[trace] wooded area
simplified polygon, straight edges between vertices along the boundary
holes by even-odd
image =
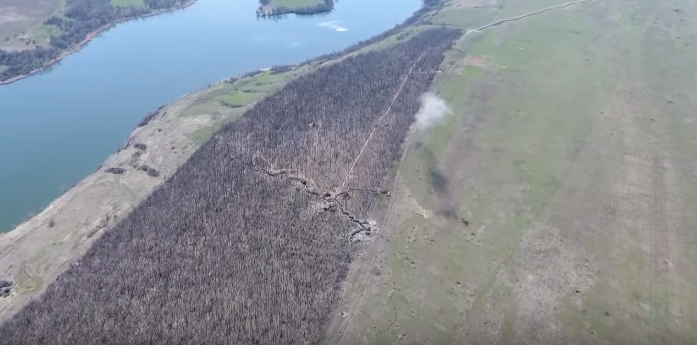
[[[60,35],[50,37],[50,47],[39,47],[35,49],[9,52],[0,49],[0,64],[7,67],[0,71],[0,81],[5,80],[28,73],[43,66],[60,55],[64,51],[70,47],[81,42],[90,34],[110,23],[151,13],[156,10],[180,7],[186,4],[187,0],[145,0],[145,7],[125,6],[112,6],[109,0],[67,0],[64,16],[53,16],[46,20],[44,24],[58,27],[62,30]]]
[[[427,90],[443,58],[443,52],[462,32],[451,28],[429,29],[398,45],[350,57],[292,81],[280,91],[258,103],[240,119],[225,126],[208,141],[175,174],[120,223],[97,240],[87,253],[48,287],[45,293],[0,327],[0,339],[9,344],[277,344],[316,344],[338,297],[338,290],[346,275],[351,258],[350,234],[360,227],[357,223],[377,216],[376,203],[385,193],[362,192],[351,189],[384,190],[388,171],[400,154],[401,144],[419,106],[419,96]],[[374,133],[348,180],[347,174],[373,129]]]

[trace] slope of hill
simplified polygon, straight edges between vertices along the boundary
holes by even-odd
[[[695,19],[697,4],[690,1],[659,2],[644,0],[603,1],[597,0],[548,11],[468,34],[449,52],[432,87],[450,106],[453,113],[436,126],[408,138],[383,228],[390,229],[353,264],[325,344],[385,343],[442,344],[691,344],[697,342],[697,290],[695,194],[695,117],[697,106],[697,70],[691,60],[697,46]],[[475,27],[565,3],[551,0],[454,0],[430,19],[434,23]]]

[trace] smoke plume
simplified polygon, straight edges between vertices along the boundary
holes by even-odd
[[[415,125],[417,130],[424,130],[436,124],[447,115],[451,113],[450,109],[442,98],[433,93],[428,92],[421,95],[421,106],[416,116],[416,121]]]

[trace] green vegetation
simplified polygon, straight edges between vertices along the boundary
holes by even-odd
[[[21,294],[26,294],[31,293],[41,288],[44,283],[42,278],[29,272],[30,267],[27,265],[25,265],[21,273],[14,277],[15,284],[14,285],[14,290]]]
[[[31,35],[33,37],[35,37],[37,44],[42,45],[46,45],[46,46],[50,44],[50,38],[53,36],[58,36],[62,34],[62,30],[57,26],[53,25],[42,24],[42,25],[32,28]]]
[[[186,108],[182,111],[181,116],[196,117],[207,114],[213,117],[213,123],[191,134],[190,139],[199,145],[206,141],[223,125],[238,118],[256,102],[274,93],[297,76],[308,71],[311,66],[295,67],[289,71],[281,73],[274,73],[270,71],[263,71],[253,75],[219,85],[215,89],[202,93]]]
[[[273,7],[285,7],[293,9],[295,8],[315,6],[323,3],[323,0],[272,0],[271,5]]]
[[[483,26],[491,22],[494,17],[500,12],[500,8],[498,6],[494,7],[470,8],[447,8],[436,13],[431,19],[434,24],[453,25],[463,26],[469,29]]]
[[[412,135],[393,191],[395,195],[380,250],[367,249],[370,261],[355,264],[381,268],[382,274],[355,278],[367,287],[357,309],[347,306],[346,314],[356,316],[345,323],[340,344],[349,344],[352,339],[366,339],[365,343],[478,343],[551,342],[619,344],[693,343],[697,332],[686,324],[697,318],[695,290],[687,287],[697,283],[697,251],[679,241],[697,221],[691,212],[681,212],[669,205],[693,202],[695,187],[694,173],[679,168],[681,160],[697,153],[697,121],[689,113],[697,104],[697,78],[689,58],[697,52],[697,44],[689,33],[696,4],[667,5],[644,0],[616,3],[593,2],[551,11],[468,35],[448,54],[432,87],[450,106],[453,113],[425,132]],[[537,10],[563,1],[542,0],[538,1],[507,1],[500,14],[498,8],[465,8],[466,1],[453,1],[430,18],[433,24],[477,27],[491,21]]]

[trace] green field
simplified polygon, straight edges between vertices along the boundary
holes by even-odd
[[[311,66],[303,66],[281,73],[273,73],[269,71],[261,71],[255,75],[229,83],[225,83],[215,89],[203,92],[189,105],[182,111],[180,116],[195,118],[204,114],[212,116],[213,123],[190,134],[189,138],[198,146],[207,140],[226,123],[236,119],[258,101],[278,90],[289,81],[312,68]]]
[[[276,8],[280,7],[284,7],[292,9],[295,8],[309,7],[317,5],[324,2],[320,0],[272,0],[272,7]]]
[[[645,0],[630,0],[614,2],[594,1],[551,11],[466,35],[448,54],[432,87],[452,108],[452,114],[428,131],[414,133],[406,144],[407,152],[398,170],[382,230],[352,267],[339,315],[328,332],[326,344],[350,344],[357,339],[373,344],[477,343],[668,344],[697,343],[697,288],[697,252],[691,232],[697,222],[688,205],[695,205],[697,183],[690,165],[697,149],[696,115],[697,103],[697,70],[691,62],[696,53],[695,18],[697,4],[681,0],[670,4]],[[488,22],[563,3],[551,0],[508,0],[500,10],[490,1],[453,1],[431,17],[432,24],[478,27]]]
[[[35,0],[0,0],[0,48],[25,49],[31,48],[37,46],[43,46],[47,44],[47,40],[52,31],[58,28],[45,27],[42,23],[49,17],[55,14],[59,15],[65,8],[65,0],[49,0],[45,1]]]

